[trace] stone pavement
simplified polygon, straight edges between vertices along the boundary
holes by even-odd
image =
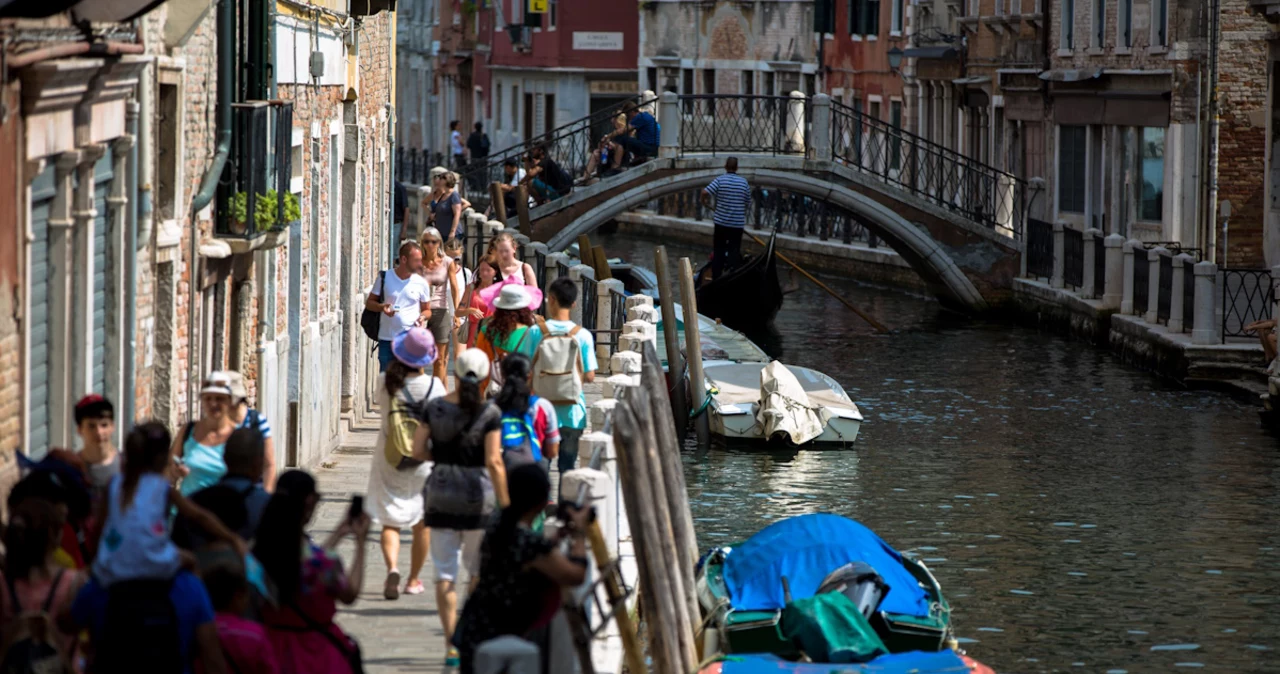
[[[360,597],[356,603],[340,610],[337,620],[344,630],[358,640],[362,649],[366,671],[372,674],[388,674],[394,672],[444,672],[445,647],[431,584],[432,572],[429,559],[421,577],[428,586],[428,592],[415,596],[402,595],[394,602],[382,598],[382,586],[387,572],[378,543],[379,532],[371,530],[366,551],[365,575]],[[311,526],[314,539],[323,540],[345,517],[353,494],[365,495],[377,434],[376,427],[357,429],[346,434],[343,444],[313,470],[322,498]],[[403,534],[398,566],[403,574],[408,574],[411,536],[407,529]],[[349,565],[354,555],[354,542],[349,538],[337,547],[345,564]]]
[[[432,586],[433,571],[429,558],[421,576],[429,591],[417,596],[401,595],[396,601],[386,601],[381,594],[387,570],[378,545],[379,530],[371,530],[366,551],[365,575],[359,599],[355,604],[340,610],[336,621],[361,644],[366,673],[387,674],[405,672],[444,672],[445,647]],[[346,516],[352,495],[365,493],[377,438],[377,426],[354,428],[346,434],[341,445],[313,470],[322,498],[310,528],[313,538],[322,542]],[[411,534],[405,529],[397,567],[406,576],[409,570]],[[588,405],[601,398],[602,382],[607,375],[599,372],[596,383],[585,386]],[[349,537],[337,549],[348,566],[354,555],[354,543]],[[580,459],[585,464],[589,457],[584,443]],[[552,486],[558,482],[553,465]],[[466,599],[460,593],[459,606]]]

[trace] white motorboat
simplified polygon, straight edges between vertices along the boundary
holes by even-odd
[[[724,362],[735,363],[744,362],[765,364],[772,359],[757,345],[740,332],[727,327],[711,318],[699,315],[698,327],[704,365],[715,362]],[[663,331],[663,325],[660,320],[657,325],[657,349],[664,371],[667,367],[666,346]],[[677,317],[678,344],[685,344],[683,310],[679,304],[674,304]]]
[[[838,383],[828,376],[815,370],[780,363],[713,361],[704,363],[705,384],[712,393],[708,410],[711,432],[729,441],[758,440],[808,446],[847,447],[855,441],[863,418],[856,405]]]

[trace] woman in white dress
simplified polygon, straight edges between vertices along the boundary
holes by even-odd
[[[409,527],[412,532],[411,564],[404,592],[413,595],[426,591],[419,577],[429,552],[429,537],[423,522],[424,514],[423,487],[431,471],[431,463],[416,462],[387,451],[388,437],[400,428],[406,414],[416,417],[426,401],[446,395],[446,385],[428,372],[438,353],[431,331],[417,326],[400,335],[391,343],[395,359],[386,371],[383,385],[379,391],[381,426],[372,462],[367,493],[367,507],[376,525],[381,526],[381,548],[388,571],[384,586],[384,597],[391,601],[399,597],[401,575],[397,566],[402,530]]]

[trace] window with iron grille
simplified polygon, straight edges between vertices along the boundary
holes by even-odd
[[[1059,210],[1063,212],[1083,213],[1085,204],[1086,152],[1086,126],[1062,125],[1059,129],[1058,194]]]

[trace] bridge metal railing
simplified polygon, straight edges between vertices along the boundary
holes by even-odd
[[[515,159],[520,168],[527,168],[524,159],[534,147],[545,147],[549,157],[568,173],[576,184],[584,177],[593,152],[597,149],[602,138],[613,131],[614,120],[619,116],[626,105],[636,101],[628,99],[499,151],[492,153],[482,161],[467,165],[461,172],[468,189],[468,197],[477,211],[483,211],[491,206],[488,186],[493,182],[507,182],[503,167],[507,159]],[[641,108],[656,108],[657,102],[657,98],[638,101]]]
[[[716,153],[727,152],[782,155],[805,155],[809,146],[810,99],[802,97],[751,95],[680,95],[681,118],[679,140],[682,153]]]
[[[1015,238],[1022,237],[1025,214],[1026,183],[1018,177],[911,133],[889,123],[833,101],[831,117],[832,155],[838,163],[873,176],[885,183],[899,187],[965,218]]]
[[[874,248],[879,245],[879,238],[853,213],[824,201],[786,190],[769,188],[752,188],[752,204],[747,213],[746,226],[755,229],[776,229],[781,233],[807,238],[814,237],[820,240],[839,240],[845,243],[862,243]],[[661,215],[701,221],[712,214],[700,204],[701,189],[684,191],[659,198],[656,202],[656,212]]]

